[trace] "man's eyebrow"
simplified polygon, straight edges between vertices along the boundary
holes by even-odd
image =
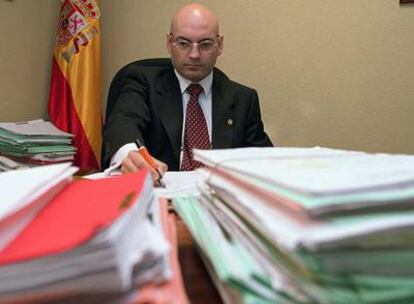
[[[190,42],[191,40],[190,39],[183,36],[175,36],[176,40],[177,39],[185,40]]]
[[[203,38],[195,42],[197,42],[197,43],[205,41],[214,41],[214,38],[208,37],[204,38]],[[186,37],[182,36],[175,36],[176,39],[179,39],[184,40],[189,42],[193,42],[192,40]],[[173,36],[175,35],[170,34]]]

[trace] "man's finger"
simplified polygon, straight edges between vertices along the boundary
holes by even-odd
[[[137,169],[133,163],[129,158],[125,158],[122,162],[121,167],[121,171],[123,174],[128,173],[134,172],[138,170]]]
[[[162,174],[160,175],[164,175],[167,170],[168,170],[168,166],[164,163],[156,159],[154,159],[155,163],[157,167],[157,170]]]
[[[140,154],[135,151],[132,151],[128,153],[127,158],[123,159],[121,170],[123,166],[123,168],[126,173],[133,172],[137,171],[144,168],[148,168],[148,166]]]

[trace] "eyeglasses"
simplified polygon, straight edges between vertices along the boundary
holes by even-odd
[[[218,45],[220,36],[218,34],[215,40],[210,39],[206,39],[199,42],[193,42],[184,38],[179,37],[179,38],[174,39],[172,43],[179,51],[184,52],[191,52],[194,46],[198,48],[199,52],[203,52],[207,53],[210,52]],[[173,38],[172,34],[169,35]]]

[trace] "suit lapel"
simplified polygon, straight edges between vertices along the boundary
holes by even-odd
[[[156,106],[159,110],[159,115],[167,133],[174,151],[176,158],[179,159],[180,153],[181,139],[182,129],[183,113],[182,98],[178,81],[172,69],[169,69],[162,77],[162,81],[158,83],[157,90],[160,97]]]
[[[235,119],[234,114],[234,102],[230,95],[229,91],[226,89],[228,80],[225,76],[215,73],[214,75],[212,89],[212,145],[213,149],[231,148],[232,144],[234,128],[234,123]]]

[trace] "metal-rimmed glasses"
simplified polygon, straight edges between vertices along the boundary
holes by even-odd
[[[172,43],[174,47],[178,49],[179,51],[187,53],[191,52],[194,46],[197,47],[199,52],[203,52],[207,53],[212,51],[218,44],[219,43],[220,35],[219,35],[214,39],[205,39],[198,42],[193,42],[188,39],[181,37],[174,38],[173,34],[171,32],[169,35],[173,41]]]

